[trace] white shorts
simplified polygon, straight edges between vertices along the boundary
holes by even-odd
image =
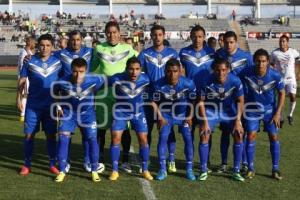
[[[296,94],[297,90],[297,83],[295,82],[289,82],[291,83],[287,83],[286,82],[285,87],[286,94],[291,94],[289,93]]]

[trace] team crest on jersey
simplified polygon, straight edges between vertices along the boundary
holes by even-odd
[[[262,86],[264,82],[262,81],[264,80],[258,80],[258,85],[261,86]]]
[[[228,58],[228,62],[231,63],[232,63],[233,59],[230,55]]]
[[[78,55],[73,55],[73,59],[75,59],[79,57]]]
[[[177,92],[173,89],[170,90],[170,95],[173,95]]]
[[[47,63],[43,63],[42,66],[43,69],[47,69],[48,65]]]
[[[82,92],[82,88],[80,87],[76,87],[76,93],[79,94]]]
[[[197,59],[201,58],[201,53],[200,52],[196,52],[195,56],[197,57],[195,58],[199,58]]]
[[[218,89],[219,93],[224,93],[225,89],[221,87],[219,88]]]
[[[161,65],[162,63],[163,56],[160,54],[157,55],[158,64]]]

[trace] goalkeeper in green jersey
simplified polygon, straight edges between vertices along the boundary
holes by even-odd
[[[92,62],[92,67],[91,71],[97,74],[103,74],[107,76],[111,76],[117,73],[125,71],[126,65],[127,60],[135,55],[136,53],[131,45],[125,44],[120,42],[121,40],[120,28],[117,22],[109,21],[105,27],[105,31],[107,42],[102,43],[96,46],[94,50]],[[113,106],[115,102],[112,92],[111,87],[106,90],[98,91],[96,98],[96,110],[98,126],[99,147],[100,151],[100,163],[104,163],[104,153],[105,137],[106,129],[110,129],[112,122],[112,114]],[[123,156],[123,160],[122,169],[130,174],[132,171],[128,161],[129,161],[129,153],[131,142],[131,138],[130,134],[129,129],[124,132],[122,136]]]

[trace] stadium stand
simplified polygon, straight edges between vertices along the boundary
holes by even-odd
[[[140,4],[157,5],[158,1],[156,0],[113,0],[114,5],[115,4]],[[210,1],[214,4],[233,4],[246,5],[250,5],[255,3],[255,0],[212,0]],[[107,5],[109,2],[109,0],[64,0],[64,3],[69,4],[94,4]],[[203,5],[207,4],[207,0],[163,0],[164,5],[165,4],[196,4]],[[300,2],[296,0],[261,0],[261,4],[300,4]],[[59,4],[59,0],[14,0],[14,3],[38,3],[55,4]],[[8,0],[0,0],[0,4],[8,4]]]

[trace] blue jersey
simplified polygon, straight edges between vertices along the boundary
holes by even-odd
[[[273,69],[268,67],[266,74],[262,77],[257,76],[254,67],[252,68],[246,69],[241,72],[240,75],[244,87],[245,99],[245,103],[253,103],[252,106],[246,107],[249,108],[258,109],[262,111],[266,111],[271,109],[275,109],[277,107],[276,98],[276,90],[279,91],[284,89],[284,84],[282,79],[280,73]]]
[[[151,47],[144,50],[139,54],[138,58],[140,61],[144,71],[149,77],[150,78],[150,82],[152,83],[165,76],[165,65],[168,60],[172,58],[179,59],[178,54],[175,49],[170,48],[168,47],[164,47],[164,48],[161,52],[157,52],[154,48],[155,47]]]
[[[224,84],[221,84],[218,82],[215,74],[210,74],[204,77],[205,78],[198,79],[196,83],[197,93],[198,96],[205,97],[205,108],[221,113],[226,113],[230,115],[237,115],[237,106],[236,101],[238,97],[243,96],[243,87],[241,82],[239,78],[234,75],[229,73],[226,80]]]
[[[188,104],[189,103],[196,99],[196,88],[194,83],[192,80],[182,76],[180,76],[177,84],[174,86],[169,85],[165,77],[162,78],[157,81],[153,84],[153,90],[155,92],[151,95],[151,99],[161,105],[161,111],[163,115],[167,115],[173,117],[186,117],[187,114],[189,109]],[[171,107],[174,106],[173,108]]]
[[[72,83],[72,76],[70,75],[64,77],[59,80],[54,86],[54,91],[56,95],[59,95],[59,97],[61,104],[64,109],[72,110],[75,114],[78,113],[84,113],[88,111],[94,111],[94,95],[97,90],[99,90],[104,83],[106,79],[102,76],[89,74],[86,74],[84,81],[80,85]]]
[[[129,81],[129,78],[127,72],[122,72],[124,73],[119,73],[109,77],[109,85],[113,86],[113,92],[116,102],[115,111],[120,112],[127,112],[130,114],[134,114],[144,112],[143,107],[144,102],[143,97],[145,91],[149,84],[149,78],[145,73],[141,73],[137,80],[135,82],[131,81]]]
[[[180,60],[185,69],[186,77],[193,79],[194,77],[199,71],[204,70],[211,70],[211,66],[214,58],[214,53],[215,53],[213,49],[207,46],[204,46],[200,51],[196,51],[191,45],[182,49],[181,49],[179,54]]]
[[[87,64],[87,72],[91,71],[90,70],[90,67],[92,55],[92,48],[82,46],[79,52],[75,52],[70,49],[71,48],[66,48],[56,52],[53,54],[56,56],[60,59],[63,67],[63,75],[66,76],[72,74],[71,64],[73,60],[74,59],[80,57],[86,60]]]
[[[33,55],[31,59],[23,66],[19,77],[28,77],[30,83],[29,88],[29,93],[27,102],[27,106],[31,108],[37,108],[48,107],[53,102],[53,98],[52,98],[50,89],[53,82],[58,80],[61,74],[62,66],[60,60],[54,56],[50,56],[45,62],[37,55]]]
[[[232,73],[238,76],[239,74],[244,68],[251,67],[253,66],[253,59],[250,53],[242,50],[238,48],[234,54],[233,55],[229,55],[229,53],[224,49],[219,50],[216,56],[227,60],[230,64],[231,70]]]

